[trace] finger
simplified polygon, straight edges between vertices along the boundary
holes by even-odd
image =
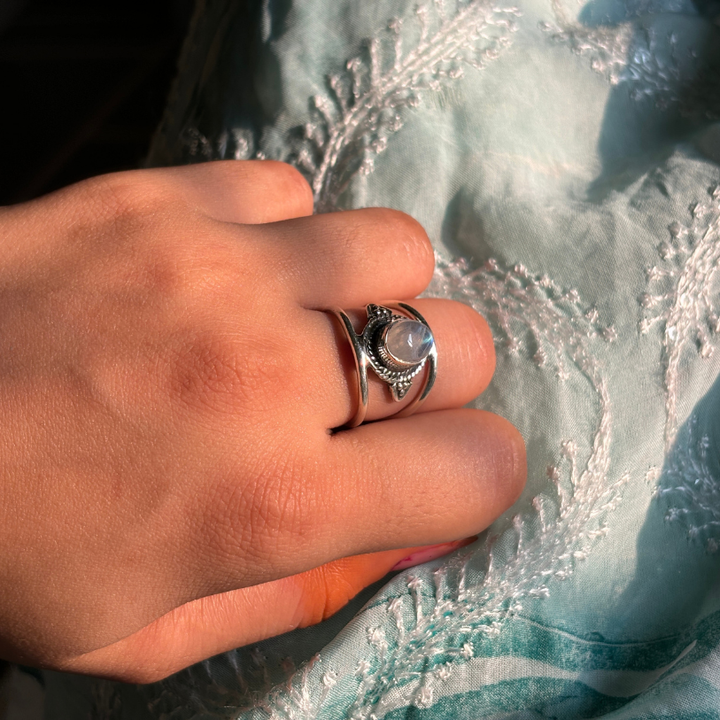
[[[313,211],[313,192],[300,172],[288,164],[274,161],[238,161],[232,160],[211,162],[156,171],[165,173],[186,202],[207,216],[220,221],[244,224],[269,223],[311,215]]]
[[[526,467],[524,443],[518,431],[506,420],[488,412],[470,409],[455,409],[421,414],[369,424],[335,434],[328,438],[331,449],[326,455],[326,462],[336,469],[334,478],[319,484],[315,491],[324,497],[326,518],[314,517],[319,537],[332,537],[335,553],[345,555],[376,551],[392,545],[399,546],[434,544],[479,533],[513,504],[520,494],[525,483]]]
[[[484,318],[471,307],[455,301],[440,299],[417,299],[409,302],[427,321],[433,333],[438,353],[437,376],[432,390],[418,411],[423,412],[460,407],[477,397],[489,384],[495,368],[495,356],[492,334]],[[357,373],[352,348],[337,319],[329,313],[317,313],[313,320],[317,326],[317,347],[313,353],[313,365],[316,371],[311,382],[318,387],[314,394],[322,404],[323,417],[328,428],[338,428],[349,422],[354,415],[358,406]],[[424,368],[414,381],[413,386],[404,399],[398,402],[393,399],[388,386],[372,370],[368,371],[369,396],[367,420],[377,420],[397,413],[414,400],[421,384]],[[353,315],[356,331],[361,332],[368,318],[364,311],[355,311]]]
[[[416,221],[404,213],[382,208],[371,208],[295,219],[273,225],[257,226],[253,233],[265,247],[272,245],[276,248],[277,263],[274,270],[299,304],[308,308],[321,309],[336,305],[343,307],[361,307],[382,298],[403,298],[414,297],[424,290],[431,280],[434,266],[434,253],[426,233]]]
[[[374,583],[408,558],[425,561],[445,555],[473,542],[476,538],[464,540],[433,548],[406,548],[344,558],[297,575],[243,589],[202,598],[179,607],[136,633],[110,646],[86,654],[68,663],[66,670],[110,677],[127,682],[154,682],[212,655],[263,640],[297,628],[316,624],[336,613],[363,589]]]
[[[123,640],[70,661],[62,669],[108,676],[127,681],[148,682],[162,678],[201,658],[315,622],[337,610],[364,587],[377,580],[408,554],[408,547],[435,544],[482,531],[516,499],[523,486],[525,474],[524,446],[518,432],[504,419],[478,410],[456,410],[433,413],[365,425],[328,439],[344,476],[343,484],[333,480],[324,491],[325,514],[315,523],[318,538],[332,537],[332,548],[325,548],[326,555],[342,555],[344,547],[368,548],[362,555],[335,560],[304,573],[196,600],[184,605]],[[389,544],[396,544],[406,549],[376,552]],[[337,504],[337,513],[330,510],[332,503]],[[351,491],[352,503],[346,501]]]

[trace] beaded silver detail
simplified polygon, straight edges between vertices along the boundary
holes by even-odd
[[[355,415],[343,426],[349,428],[357,427],[365,420],[369,400],[368,365],[388,385],[395,401],[403,400],[412,383],[413,379],[423,368],[428,367],[416,396],[392,417],[411,415],[426,398],[434,384],[437,371],[437,353],[431,330],[422,315],[413,307],[403,302],[391,303],[389,307],[370,304],[366,306],[368,320],[361,334],[356,332],[348,315],[340,307],[327,310],[339,320],[344,333],[352,348],[355,362],[357,386],[357,409]],[[422,359],[416,363],[398,363],[387,350],[384,333],[398,322],[417,321],[426,328],[431,340]],[[401,315],[393,313],[393,309],[405,314]]]
[[[410,365],[401,365],[395,361],[387,349],[384,336],[391,325],[396,322],[407,321],[407,317],[393,313],[389,308],[372,304],[368,304],[367,309],[368,321],[362,333],[362,342],[370,365],[379,378],[388,384],[394,401],[399,401],[403,399],[412,385],[412,380],[425,366],[427,356],[418,363]]]

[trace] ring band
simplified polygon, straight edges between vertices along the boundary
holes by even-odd
[[[437,351],[432,331],[423,316],[414,308],[403,302],[393,302],[385,305],[367,304],[367,324],[360,334],[356,333],[350,318],[341,308],[332,308],[328,310],[339,319],[344,332],[352,347],[356,369],[358,401],[356,415],[343,427],[354,428],[364,421],[367,411],[369,394],[367,368],[372,368],[376,375],[388,385],[394,401],[401,401],[412,385],[414,378],[427,366],[422,384],[415,399],[399,412],[395,413],[390,417],[403,417],[412,414],[426,398],[434,384],[437,372]]]

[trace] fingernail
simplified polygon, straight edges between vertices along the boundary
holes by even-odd
[[[478,536],[474,536],[462,540],[429,546],[417,550],[413,553],[400,561],[390,569],[392,571],[397,571],[416,566],[444,556],[458,549],[468,545],[476,541]]]

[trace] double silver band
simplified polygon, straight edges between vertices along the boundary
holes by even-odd
[[[408,405],[390,417],[403,417],[412,414],[427,397],[433,386],[437,372],[437,352],[431,330],[427,322],[417,310],[404,302],[392,302],[381,306],[372,304],[366,306],[368,321],[361,334],[356,333],[351,320],[341,308],[332,308],[328,310],[339,319],[344,332],[352,347],[355,361],[357,384],[357,410],[354,416],[344,427],[351,428],[358,426],[364,421],[367,411],[369,394],[367,370],[369,366],[389,386],[393,399],[400,402],[412,386],[413,378],[425,369],[424,377],[416,396]],[[403,363],[397,360],[387,351],[384,341],[388,331],[394,324],[408,320],[418,321],[428,329],[431,340],[429,351],[421,361],[413,363]]]

